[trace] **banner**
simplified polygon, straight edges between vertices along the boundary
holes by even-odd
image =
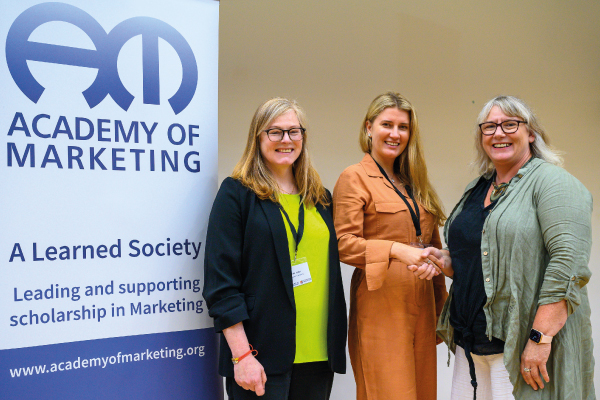
[[[217,339],[202,296],[204,244],[208,217],[217,188],[218,2],[211,0],[124,0],[47,2],[2,0],[0,35],[4,47],[0,57],[1,104],[0,113],[0,330],[0,396],[4,399],[222,399],[222,381],[217,374]]]

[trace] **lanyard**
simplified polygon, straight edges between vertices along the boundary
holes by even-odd
[[[421,241],[420,213],[418,206],[415,199],[409,186],[405,186],[405,188],[414,205],[414,210],[410,205],[406,197],[397,189],[388,176],[382,167],[373,159],[377,165],[380,171],[384,176],[390,183],[395,191],[400,197],[404,202],[408,208],[410,212],[414,227],[415,227],[416,233],[417,238]]]
[[[294,239],[295,243],[294,261],[295,263],[299,245],[303,235],[304,225],[304,209],[302,199],[300,199],[300,204],[298,216],[299,221],[298,232],[296,230],[289,217],[289,216],[281,204],[278,204],[280,209],[284,215],[288,223]]]

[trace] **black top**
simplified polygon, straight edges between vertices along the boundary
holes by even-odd
[[[235,179],[226,178],[219,189],[210,214],[206,240],[204,285],[203,294],[217,333],[242,321],[249,343],[258,351],[257,359],[263,366],[267,375],[283,374],[292,370],[295,356],[295,337],[296,315],[290,257],[285,224],[277,203],[259,199],[256,194]],[[345,373],[346,356],[345,349],[347,329],[346,307],[342,282],[336,234],[334,230],[332,208],[318,204],[316,208],[329,229],[329,294],[327,339],[328,363],[331,370],[338,373]],[[225,338],[221,335],[219,365],[219,374],[229,377],[234,376],[231,352]]]
[[[481,239],[484,221],[496,202],[492,203],[487,207],[483,206],[491,181],[481,178],[474,188],[465,202],[462,210],[455,218],[449,229],[448,244],[452,259],[452,266],[454,270],[453,284],[454,288],[452,301],[450,305],[450,323],[455,331],[455,343],[477,355],[486,355],[503,353],[504,348],[504,342],[496,338],[489,342],[486,332],[486,319],[483,308],[487,300],[484,287],[481,256]]]

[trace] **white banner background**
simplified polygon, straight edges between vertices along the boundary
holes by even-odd
[[[167,101],[181,85],[182,65],[176,51],[165,41],[159,38],[160,82],[160,105],[143,104],[142,37],[137,36],[126,42],[119,53],[118,71],[124,86],[135,98],[126,112],[108,96],[98,105],[90,109],[81,93],[95,81],[98,69],[33,61],[27,61],[33,76],[46,89],[37,104],[28,99],[15,83],[8,69],[5,51],[0,52],[0,80],[2,89],[0,115],[0,211],[0,311],[1,349],[7,349],[111,337],[206,328],[212,326],[204,304],[202,314],[191,311],[158,313],[131,316],[131,303],[151,304],[201,300],[201,292],[168,290],[140,294],[119,294],[119,285],[199,279],[201,288],[206,225],[217,184],[218,2],[182,0],[164,1],[65,1],[89,14],[108,32],[125,19],[141,16],[156,18],[170,25],[182,35],[192,48],[198,68],[198,84],[192,102],[177,116]],[[40,25],[30,36],[29,41],[94,50],[94,44],[82,30],[72,24],[56,21]],[[144,256],[131,257],[130,240],[138,240],[140,249],[145,244],[203,242],[199,255]],[[37,137],[32,130],[32,120],[39,114],[49,115],[38,120],[38,129],[43,134],[53,134],[60,116],[64,116],[74,136],[76,117],[89,119],[95,126],[94,136],[88,140],[72,140],[64,133],[48,138]],[[54,322],[31,324],[30,312],[38,314],[83,309],[106,309],[106,317],[73,321]],[[3,1],[0,19],[0,36],[5,47],[8,30],[19,15],[40,1]],[[148,127],[157,122],[150,144],[140,125],[139,143],[115,141],[115,120],[120,120],[127,131],[132,121],[145,122]],[[79,287],[81,299],[62,298],[22,301],[26,290],[47,290],[52,285],[67,288]],[[83,259],[80,248],[76,259],[72,259],[73,246],[111,246],[121,239],[121,257]],[[182,145],[173,145],[167,138],[168,126],[176,123],[186,128],[196,125],[192,146],[188,137]],[[14,143],[22,159],[27,144],[35,145],[35,167],[30,167],[29,157],[21,168],[12,153],[12,166],[8,166],[8,143]],[[44,253],[49,246],[70,248],[70,259],[49,261]],[[90,147],[107,149],[99,158],[108,169],[90,169]],[[68,168],[68,146],[78,146],[83,150],[81,170],[75,161],[72,169]],[[173,172],[168,162],[163,173],[160,154],[165,149],[172,159],[175,150],[179,152],[178,172]],[[111,284],[115,284],[113,294],[85,296],[85,287]],[[191,150],[200,154],[189,159],[200,161],[200,172],[194,173],[185,168],[183,158]],[[54,163],[41,166],[49,145],[55,146],[63,168]],[[17,112],[22,114],[32,136],[26,136],[23,130],[9,130]],[[125,149],[117,155],[125,159],[116,163],[126,171],[112,170],[112,148]],[[98,141],[98,119],[111,120],[103,125],[111,130],[102,135],[111,141]],[[155,150],[156,171],[149,170],[149,150]],[[9,262],[18,242],[26,261],[17,256]],[[112,317],[112,306],[124,308],[125,316]],[[135,155],[130,149],[140,149],[140,171],[136,171]],[[44,261],[33,261],[33,243],[37,243],[37,253]],[[180,132],[175,129],[174,140],[179,139]]]

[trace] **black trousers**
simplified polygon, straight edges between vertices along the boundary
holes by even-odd
[[[317,362],[294,364],[292,371],[282,375],[268,375],[265,387],[265,395],[260,397],[256,396],[255,392],[249,390],[245,390],[236,383],[234,378],[226,378],[226,390],[230,400],[244,400],[249,399],[272,400],[328,400],[330,397],[333,381],[334,374],[330,369],[326,360],[321,362]]]

